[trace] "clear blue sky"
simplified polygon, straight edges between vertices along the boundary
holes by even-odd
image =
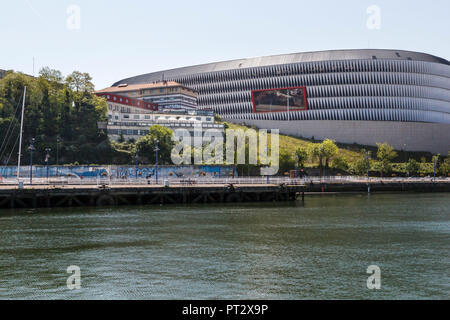
[[[2,1],[0,15],[0,69],[12,69],[31,74],[33,70],[33,58],[35,56],[36,72],[45,65],[60,70],[66,75],[74,70],[89,72],[93,77],[97,89],[105,87],[122,78],[165,69],[231,59],[277,54],[319,50],[361,48],[392,48],[425,52],[450,59],[450,0],[419,1],[415,0],[343,0],[339,1],[263,0],[226,0],[157,1],[71,0],[15,0]],[[369,30],[366,25],[368,17],[366,10],[371,5],[377,5],[381,10],[381,30]],[[80,30],[70,30],[67,26],[67,7],[73,4],[81,9]]]

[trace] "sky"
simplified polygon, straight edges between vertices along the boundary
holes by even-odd
[[[33,57],[35,75],[45,66],[59,70],[66,76],[75,70],[90,73],[97,90],[104,88],[121,79],[145,73],[186,66],[219,61],[270,55],[323,50],[372,48],[420,51],[439,56],[450,61],[450,0],[419,1],[415,0],[344,0],[338,1],[304,0],[239,0],[208,0],[172,1],[134,0],[123,1],[107,0],[0,0],[0,69],[11,69],[33,75]]]

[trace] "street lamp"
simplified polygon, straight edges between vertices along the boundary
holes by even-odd
[[[46,164],[46,171],[47,181],[48,183],[49,177],[49,161],[51,149],[50,148],[46,148],[45,150],[46,152],[46,156],[45,160]]]
[[[268,145],[266,145],[266,149],[267,163],[267,184],[269,184],[269,171],[270,165],[269,156],[269,152]]]
[[[404,160],[406,172],[408,177],[409,177],[409,172],[407,168],[407,160],[406,145],[407,147],[406,143],[404,144],[403,145],[403,150],[402,150],[404,154]]]
[[[433,159],[433,171],[434,177],[433,181],[437,180],[436,179],[436,156],[434,156]]]
[[[136,181],[138,178],[138,153],[136,150],[135,161],[135,169]]]
[[[367,180],[369,180],[370,172],[370,163],[369,161],[370,157],[370,153],[368,150],[366,153],[366,159],[367,175]]]
[[[298,160],[299,158],[297,154],[296,153],[294,157],[295,163],[295,178],[299,177],[298,176]]]
[[[156,184],[158,184],[158,151],[160,150],[158,145],[159,141],[160,140],[157,140],[155,141],[156,145],[155,149],[156,155]]]
[[[366,153],[366,157],[367,173],[367,183],[368,193],[369,195],[371,191],[370,190],[370,161],[369,163],[370,155],[370,151],[367,151]]]
[[[59,148],[60,138],[59,136],[57,137],[56,146],[57,150],[56,151],[56,164],[59,165]]]
[[[29,151],[30,149],[30,185],[32,185],[32,178],[33,174],[32,170],[33,166],[33,150],[35,150],[34,146],[35,138],[32,138],[30,142]]]

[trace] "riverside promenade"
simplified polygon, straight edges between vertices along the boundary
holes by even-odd
[[[343,193],[348,192],[363,193],[394,192],[450,192],[450,179],[435,179],[375,178],[369,180],[362,178],[327,177],[329,178],[308,178],[304,179],[272,178],[201,179],[171,180],[164,180],[157,184],[149,180],[105,180],[91,179],[82,181],[45,179],[35,180],[34,185],[23,185],[19,188],[18,184],[13,181],[3,181],[0,185],[0,209],[31,208],[102,206],[183,204],[260,202],[289,201],[304,200],[305,194],[314,193]]]
[[[181,204],[251,202],[270,201],[295,201],[299,195],[305,193],[305,185],[271,184],[200,184],[189,182],[184,184],[172,185],[126,184],[119,184],[109,185],[105,184],[95,185],[41,185],[25,186],[20,189],[16,186],[8,185],[0,185],[0,209],[9,208],[69,207],[100,206],[140,205],[163,204]]]

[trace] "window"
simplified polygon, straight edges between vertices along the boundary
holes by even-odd
[[[151,116],[149,115],[145,115],[145,119],[147,120],[151,119]]]
[[[134,117],[133,118],[138,120],[139,118],[140,120],[140,116],[138,115],[134,115]]]
[[[123,116],[124,119],[128,119],[131,117],[127,114],[126,114],[124,115]]]

